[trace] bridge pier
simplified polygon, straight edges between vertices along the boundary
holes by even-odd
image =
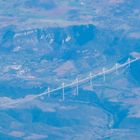
[[[76,79],[76,94],[78,97],[79,93],[79,81],[77,77]]]
[[[89,75],[90,79],[90,83],[91,89],[93,88],[92,75],[91,71]]]
[[[65,85],[66,84],[62,83],[62,99],[64,102],[65,98]]]
[[[105,82],[106,81],[105,72],[106,72],[104,66],[102,70],[103,72],[103,81]]]
[[[50,97],[50,87],[48,87],[48,97]]]

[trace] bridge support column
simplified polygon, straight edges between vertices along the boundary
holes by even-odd
[[[77,77],[76,79],[76,94],[78,97],[79,93],[79,81]]]
[[[48,87],[48,97],[50,97],[50,87]]]
[[[106,81],[105,72],[106,72],[104,66],[102,72],[103,70],[103,81],[105,82]]]
[[[65,85],[66,84],[62,83],[62,99],[64,102],[65,98]]]
[[[93,87],[93,83],[92,78],[92,74],[91,71],[89,75],[90,79],[90,85],[92,89]]]

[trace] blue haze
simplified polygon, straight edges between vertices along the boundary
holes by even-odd
[[[137,0],[72,0],[20,0],[8,0],[4,1],[0,0],[0,5],[0,140],[86,140],[140,140],[140,61],[133,62],[130,67],[126,67],[119,70],[117,75],[115,72],[106,75],[106,81],[104,82],[102,77],[95,78],[93,81],[93,89],[89,88],[89,83],[85,83],[79,86],[79,96],[74,96],[76,91],[76,87],[69,88],[65,89],[65,101],[62,101],[62,91],[58,91],[54,93],[49,97],[45,96],[26,103],[14,105],[9,105],[7,104],[24,98],[28,98],[31,95],[36,95],[41,93],[49,87],[52,89],[58,87],[62,82],[69,83],[77,77],[82,78],[86,76],[91,72],[101,71],[103,67],[110,68],[116,63],[122,64],[126,62],[129,58],[133,59],[138,56],[140,57],[140,2]],[[2,103],[7,103],[3,108]]]

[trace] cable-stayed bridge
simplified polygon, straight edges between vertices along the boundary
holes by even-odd
[[[106,75],[111,74],[113,72],[118,73],[118,70],[121,69],[126,68],[124,67],[129,66],[129,68],[131,64],[139,60],[140,60],[140,56],[139,56],[133,59],[128,58],[128,59],[125,63],[121,64],[117,63],[113,66],[111,68],[107,68],[103,67],[102,70],[94,74],[90,72],[88,73],[90,74],[81,79],[75,78],[75,80],[73,80],[73,82],[67,84],[63,83],[58,87],[53,89],[52,89],[49,87],[42,93],[35,95],[28,95],[28,96],[23,98],[17,99],[14,101],[10,101],[9,103],[5,102],[0,104],[0,108],[3,108],[7,106],[12,106],[25,103],[30,102],[35,99],[40,98],[47,95],[47,96],[51,96],[50,95],[61,90],[62,100],[63,102],[65,99],[65,90],[66,88],[70,88],[75,87],[76,89],[76,96],[78,96],[79,92],[79,86],[80,84],[89,82],[90,86],[93,87],[94,87],[93,81],[94,83],[94,78],[100,77],[102,76],[104,82],[106,79]]]

